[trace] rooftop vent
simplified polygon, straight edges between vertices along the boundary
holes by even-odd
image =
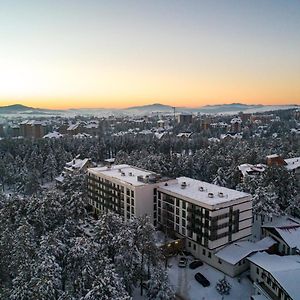
[[[131,172],[128,173],[129,176],[133,176],[133,173]]]
[[[224,197],[224,193],[223,192],[219,192],[218,195],[221,199],[222,198]]]
[[[181,186],[182,189],[186,188],[187,185],[186,182],[182,182],[181,185]]]
[[[122,171],[121,174],[121,176],[125,176],[125,172]]]
[[[122,170],[123,169],[118,169],[118,173],[119,171],[121,174]]]
[[[205,191],[204,190],[204,189],[201,185],[199,188],[200,193],[201,192]]]
[[[215,197],[214,196],[214,194],[212,193],[208,193],[208,197],[211,198]]]
[[[164,186],[168,186],[168,185],[167,181],[164,185]]]

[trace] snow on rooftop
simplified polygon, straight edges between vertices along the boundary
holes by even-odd
[[[146,184],[145,182],[138,180],[138,176],[140,176],[144,178],[147,176],[153,175],[157,175],[156,173],[144,170],[136,167],[130,166],[126,164],[122,164],[120,165],[114,165],[110,167],[104,167],[90,168],[89,171],[90,172],[95,174],[102,175],[113,178],[128,184],[135,186],[141,186]]]
[[[274,221],[263,225],[262,227],[267,228],[273,228],[286,243],[289,247],[294,248],[298,248],[300,251],[300,223],[295,219],[290,218],[285,216],[277,218]]]
[[[295,300],[300,299],[299,287],[300,267],[300,255],[290,255],[286,256],[270,255],[264,252],[259,252],[248,258],[249,261],[257,265],[265,270],[271,274],[284,290],[288,293],[291,298]]]
[[[79,169],[79,170],[83,168],[89,160],[88,158],[82,159],[76,158],[71,161],[66,163],[66,169],[70,170]]]
[[[53,138],[60,138],[64,136],[58,132],[54,131],[55,132],[51,132],[43,136],[44,139],[48,138],[52,139]]]
[[[270,158],[276,158],[280,156],[277,154],[271,154],[273,155],[268,155],[265,157]]]
[[[300,168],[300,157],[298,157],[294,158],[284,159],[284,161],[285,161],[287,165],[285,167],[289,170],[293,170],[299,168]]]
[[[261,227],[268,228],[284,228],[293,227],[299,225],[300,227],[300,220],[297,219],[292,217],[286,216],[281,216],[277,217],[274,217],[272,221],[266,223]]]
[[[252,174],[250,173],[261,173],[265,171],[266,167],[266,165],[260,164],[255,165],[249,164],[243,164],[239,166],[238,167],[238,168],[241,172],[243,176],[250,175]]]
[[[160,184],[160,189],[164,192],[168,192],[194,200],[208,205],[215,205],[251,196],[245,193],[223,187],[194,179],[186,177],[180,177],[175,180],[168,181],[166,186],[164,182]]]
[[[265,238],[261,240],[254,243],[249,241],[242,241],[233,243],[223,248],[215,254],[216,256],[230,264],[234,265],[254,252],[262,251],[267,250],[277,242],[270,237],[265,237]]]

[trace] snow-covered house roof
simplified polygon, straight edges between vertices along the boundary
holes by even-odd
[[[267,166],[263,164],[251,165],[253,164],[243,164],[238,166],[239,171],[242,173],[243,177],[244,177],[248,175],[253,175],[258,174],[264,172]]]
[[[74,123],[76,124],[72,124],[66,129],[69,131],[75,130],[79,127],[80,123]]]
[[[260,252],[253,255],[248,258],[249,261],[263,269],[272,275],[272,276],[291,298],[295,300],[300,299],[299,287],[300,269],[300,255],[290,255],[286,256],[270,255],[264,252]]]
[[[69,171],[80,170],[78,171],[82,170],[90,160],[89,158],[82,159],[76,158],[75,158],[71,161],[66,163],[66,165],[65,169]]]
[[[73,136],[75,138],[91,138],[93,137],[89,134],[85,133],[79,133]]]
[[[230,201],[239,200],[247,198],[250,199],[251,195],[242,192],[212,184],[194,179],[186,177],[179,177],[174,180],[170,180],[166,182],[159,185],[160,190],[166,193],[171,194],[176,197],[183,198],[181,197],[187,198],[194,203],[200,202],[202,205],[206,205],[210,207],[230,202]]]
[[[157,132],[155,133],[154,134],[157,139],[161,139],[168,133],[164,132],[160,132],[162,133]]]
[[[238,123],[241,124],[242,122],[241,118],[240,117],[236,117],[234,118],[229,122],[232,124]]]
[[[293,170],[299,168],[300,168],[300,157],[298,157],[294,158],[284,159],[284,160],[286,163],[287,164],[286,167],[288,170]]]
[[[177,137],[181,137],[190,138],[191,137],[193,133],[187,132],[184,132],[177,134]]]
[[[238,133],[233,135],[228,133],[229,134],[221,134],[220,137],[221,140],[228,138],[235,139],[242,139],[242,134]]]
[[[48,139],[47,138],[51,139],[55,139],[63,137],[63,135],[56,131],[52,131],[54,132],[51,132],[43,136],[44,139]]]
[[[265,238],[261,240],[254,243],[249,241],[242,241],[233,243],[225,247],[220,250],[215,254],[216,256],[224,261],[228,262],[229,264],[233,265],[237,264],[237,263],[255,252],[257,252],[267,250],[276,243],[276,241],[270,237],[265,237]]]
[[[300,222],[296,219],[285,216],[284,216],[277,218],[272,222],[267,223],[262,226],[264,228],[271,228],[277,232],[277,233],[287,245],[291,248],[295,248],[300,249]]]

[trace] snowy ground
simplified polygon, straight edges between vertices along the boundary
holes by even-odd
[[[224,275],[223,273],[217,270],[206,264],[194,270],[189,269],[189,267],[183,268],[178,268],[178,257],[174,257],[169,261],[169,265],[168,272],[170,281],[173,287],[180,299],[185,300],[220,300],[225,299],[236,300],[249,299],[253,291],[252,284],[245,274],[241,276],[241,280],[239,284],[238,278],[233,278],[226,276],[232,287],[230,294],[231,295],[223,296],[224,298],[216,291],[215,286],[219,279],[223,279]],[[202,273],[210,282],[212,284],[208,287],[204,287],[195,280],[194,275],[198,272]],[[192,260],[192,258],[189,258],[189,264]]]

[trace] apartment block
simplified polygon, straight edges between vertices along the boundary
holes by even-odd
[[[159,184],[157,191],[157,223],[162,229],[179,237],[185,238],[187,250],[197,257],[219,269],[221,269],[225,272],[222,260],[214,255],[215,252],[232,242],[249,238],[251,236],[252,220],[252,200],[251,195],[200,181],[185,177],[182,177]]]
[[[124,164],[122,165],[115,165],[104,167],[94,168],[88,169],[88,189],[89,203],[93,208],[96,213],[111,211],[113,211],[119,214],[126,220],[135,217],[146,215],[148,215],[155,225],[154,219],[156,219],[154,208],[154,202],[156,202],[156,190],[158,182],[160,182],[161,178],[158,174]]]

